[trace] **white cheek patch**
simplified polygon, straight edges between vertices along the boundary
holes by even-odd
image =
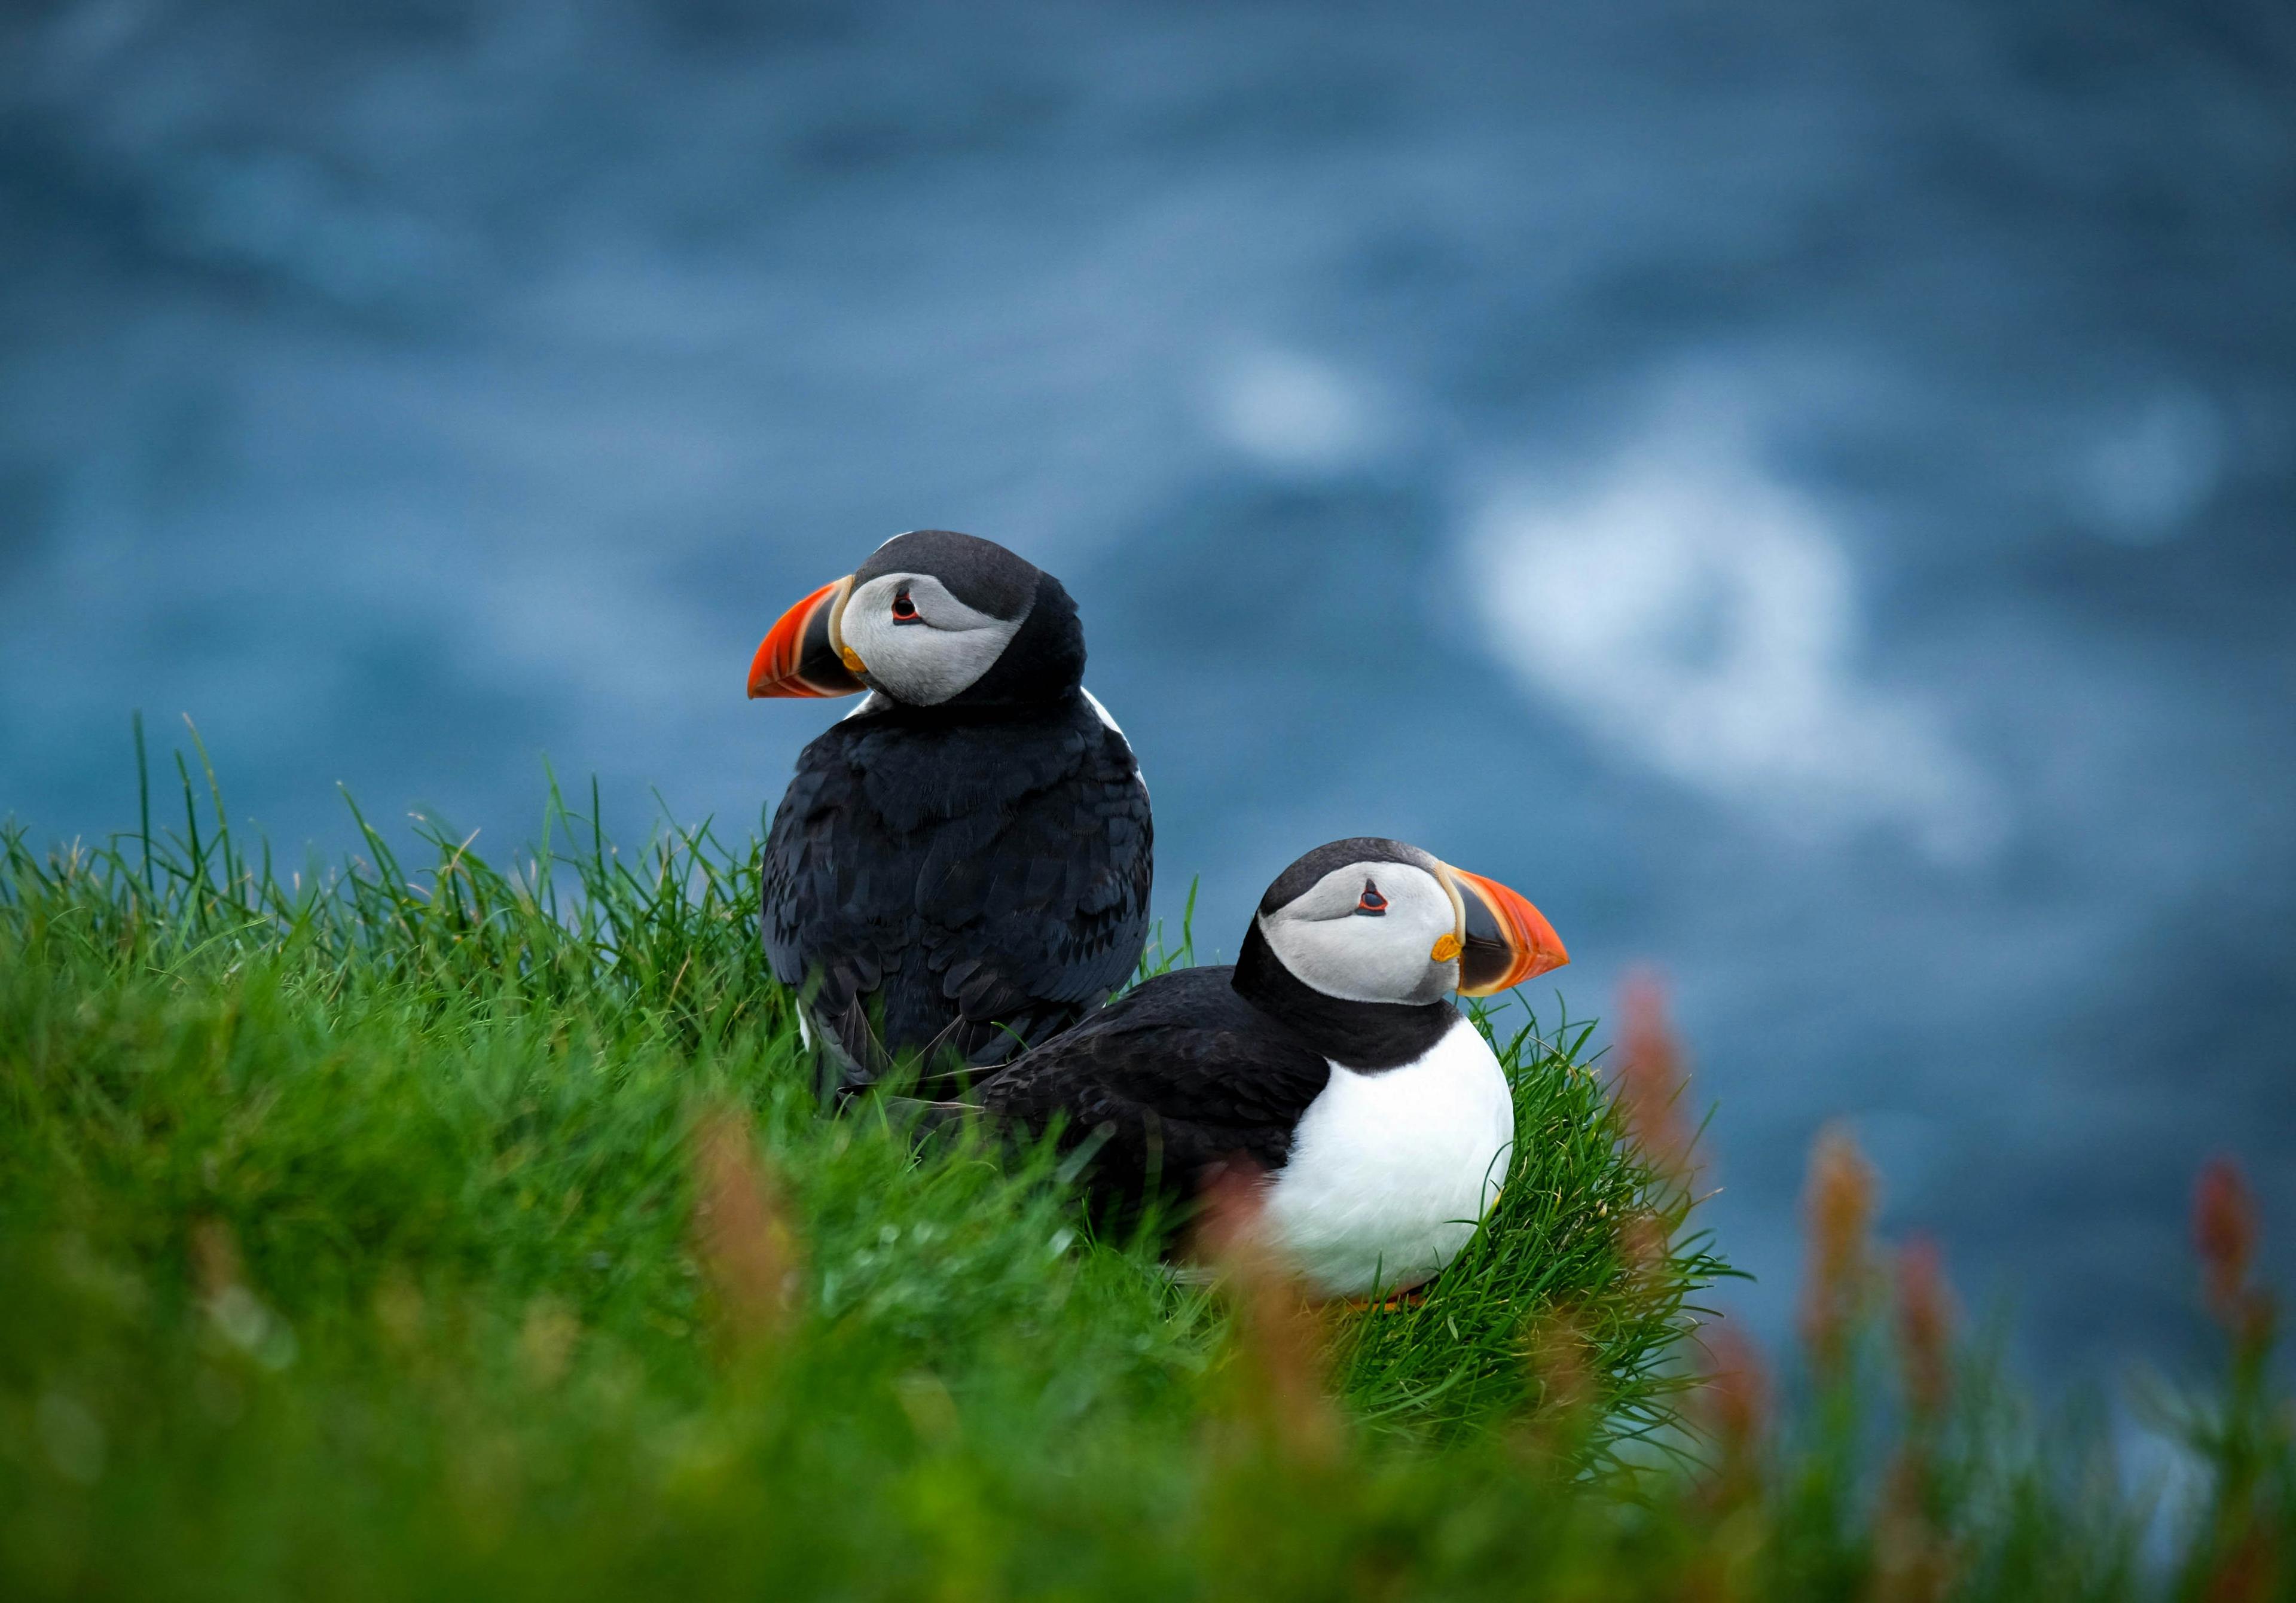
[[[1456,988],[1456,965],[1437,963],[1431,956],[1436,941],[1456,926],[1448,896],[1432,877],[1406,865],[1372,863],[1337,871],[1292,904],[1259,920],[1263,935],[1286,969],[1314,990],[1341,1000],[1417,1004],[1434,1002]],[[1366,878],[1376,883],[1388,905],[1380,916],[1357,916],[1352,911]]]
[[[1287,969],[1310,987],[1329,996],[1359,1002],[1417,1003],[1439,999],[1442,993],[1430,976],[1437,969],[1431,954],[1433,942],[1449,925],[1418,929],[1421,920],[1399,917],[1393,910],[1382,917],[1281,924],[1265,932]]]
[[[898,702],[931,707],[946,701],[977,683],[997,660],[1026,619],[999,619],[964,604],[930,575],[883,575],[854,590],[840,616],[839,632],[845,647],[862,660],[864,677]],[[905,589],[914,609],[915,621],[897,621],[891,609]]]

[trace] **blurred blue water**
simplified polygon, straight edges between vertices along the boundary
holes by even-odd
[[[1345,833],[1400,834],[1531,894],[1578,954],[1559,986],[1573,1015],[1602,1012],[1632,962],[1669,972],[1715,1116],[1716,1227],[1761,1283],[1736,1299],[1772,1328],[1789,1308],[1800,1161],[1821,1120],[1849,1114],[1887,1173],[1887,1227],[1939,1232],[1971,1301],[2011,1296],[2055,1373],[2189,1342],[2183,1198],[2204,1151],[2244,1154],[2296,1269],[2296,25],[2284,5],[1636,0],[1608,7],[914,6],[426,3],[393,11],[100,0],[0,12],[0,808],[60,835],[130,821],[129,708],[196,716],[240,812],[286,841],[344,842],[336,781],[384,814],[422,803],[506,847],[538,822],[542,761],[603,779],[611,823],[637,834],[654,804],[748,827],[831,709],[742,702],[747,656],[780,608],[899,528],[934,523],[998,536],[1064,577],[1085,609],[1096,689],[1133,735],[1155,790],[1166,915],[1200,873],[1204,938],[1229,949],[1259,887],[1300,848]]]

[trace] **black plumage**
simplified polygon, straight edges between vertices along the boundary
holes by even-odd
[[[1039,1133],[1059,1123],[1065,1148],[1094,1143],[1093,1189],[1110,1203],[1128,1204],[1159,1192],[1189,1195],[1207,1173],[1239,1157],[1268,1172],[1285,1165],[1300,1119],[1329,1082],[1330,1062],[1294,1030],[1239,993],[1230,966],[1209,966],[1176,970],[1151,979],[981,1085],[978,1100],[996,1120]]]
[[[772,822],[762,864],[762,936],[775,976],[795,990],[849,1089],[905,1061],[927,1077],[995,1067],[1069,1026],[1133,975],[1144,943],[1153,860],[1150,802],[1128,744],[1079,688],[1085,650],[1073,604],[1057,581],[997,548],[965,536],[909,536],[891,544],[860,572],[930,570],[966,602],[1004,617],[1028,609],[1012,642],[978,681],[939,706],[907,706],[882,693],[807,746]]]
[[[1355,1001],[1324,994],[1306,986],[1276,957],[1256,919],[1244,936],[1236,965],[1184,969],[1153,977],[1066,1033],[1031,1051],[980,1087],[976,1100],[999,1124],[1038,1135],[1058,1126],[1064,1149],[1091,1146],[1090,1186],[1101,1203],[1121,1211],[1158,1194],[1185,1199],[1210,1175],[1238,1158],[1271,1175],[1289,1163],[1300,1119],[1327,1086],[1334,1062],[1359,1073],[1378,1075],[1420,1059],[1461,1021],[1450,1001],[1417,1003]],[[1360,838],[1335,843],[1301,859],[1272,886],[1261,904],[1262,913],[1274,912],[1341,863],[1410,860],[1386,841]]]
[[[1352,1296],[1421,1284],[1447,1265],[1489,1210],[1515,1140],[1514,1098],[1497,1053],[1450,1000],[1456,994],[1484,994],[1568,960],[1546,918],[1518,893],[1397,841],[1363,837],[1316,847],[1277,878],[1252,919],[1234,964],[1160,975],[980,1084],[973,1107],[940,1101],[916,1109],[922,1132],[978,1116],[997,1133],[1056,1137],[1083,1165],[1093,1211],[1120,1230],[1137,1223],[1143,1205],[1199,1200],[1208,1182],[1239,1168],[1253,1173],[1266,1238],[1321,1296]],[[1487,940],[1490,961],[1479,961],[1475,941]]]

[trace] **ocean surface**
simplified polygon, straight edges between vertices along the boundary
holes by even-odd
[[[1173,924],[1195,878],[1199,946],[1231,953],[1260,887],[1301,849],[1347,833],[1396,834],[1529,894],[1572,947],[1540,1018],[1601,1016],[1637,964],[1668,976],[1710,1123],[1710,1224],[1756,1282],[1725,1298],[1770,1333],[1790,1323],[1804,1155],[1824,1120],[1848,1117],[1885,1174],[1884,1229],[1939,1236],[1968,1306],[2013,1313],[2027,1364],[2054,1378],[2187,1362],[2200,1348],[2184,1210],[2203,1155],[2240,1154],[2263,1194],[2283,1283],[2296,1280],[2296,15],[2278,2],[1629,0],[1604,6],[1265,4],[825,5],[538,0],[357,8],[96,0],[0,11],[0,806],[45,839],[133,827],[132,708],[165,744],[195,718],[239,817],[289,847],[349,843],[338,781],[377,815],[423,810],[505,852],[539,827],[545,771],[601,781],[610,827],[633,839],[660,813],[748,831],[836,705],[744,702],[748,657],[783,606],[911,526],[989,535],[1062,576],[1083,607],[1095,690],[1135,740],[1157,804],[1160,908]]]

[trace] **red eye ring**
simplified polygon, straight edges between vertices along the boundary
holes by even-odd
[[[1387,909],[1388,900],[1377,890],[1374,882],[1366,881],[1355,912],[1359,914],[1376,916],[1382,915]]]
[[[906,592],[896,596],[891,604],[891,611],[894,617],[905,621],[914,619],[919,616],[914,602]]]

